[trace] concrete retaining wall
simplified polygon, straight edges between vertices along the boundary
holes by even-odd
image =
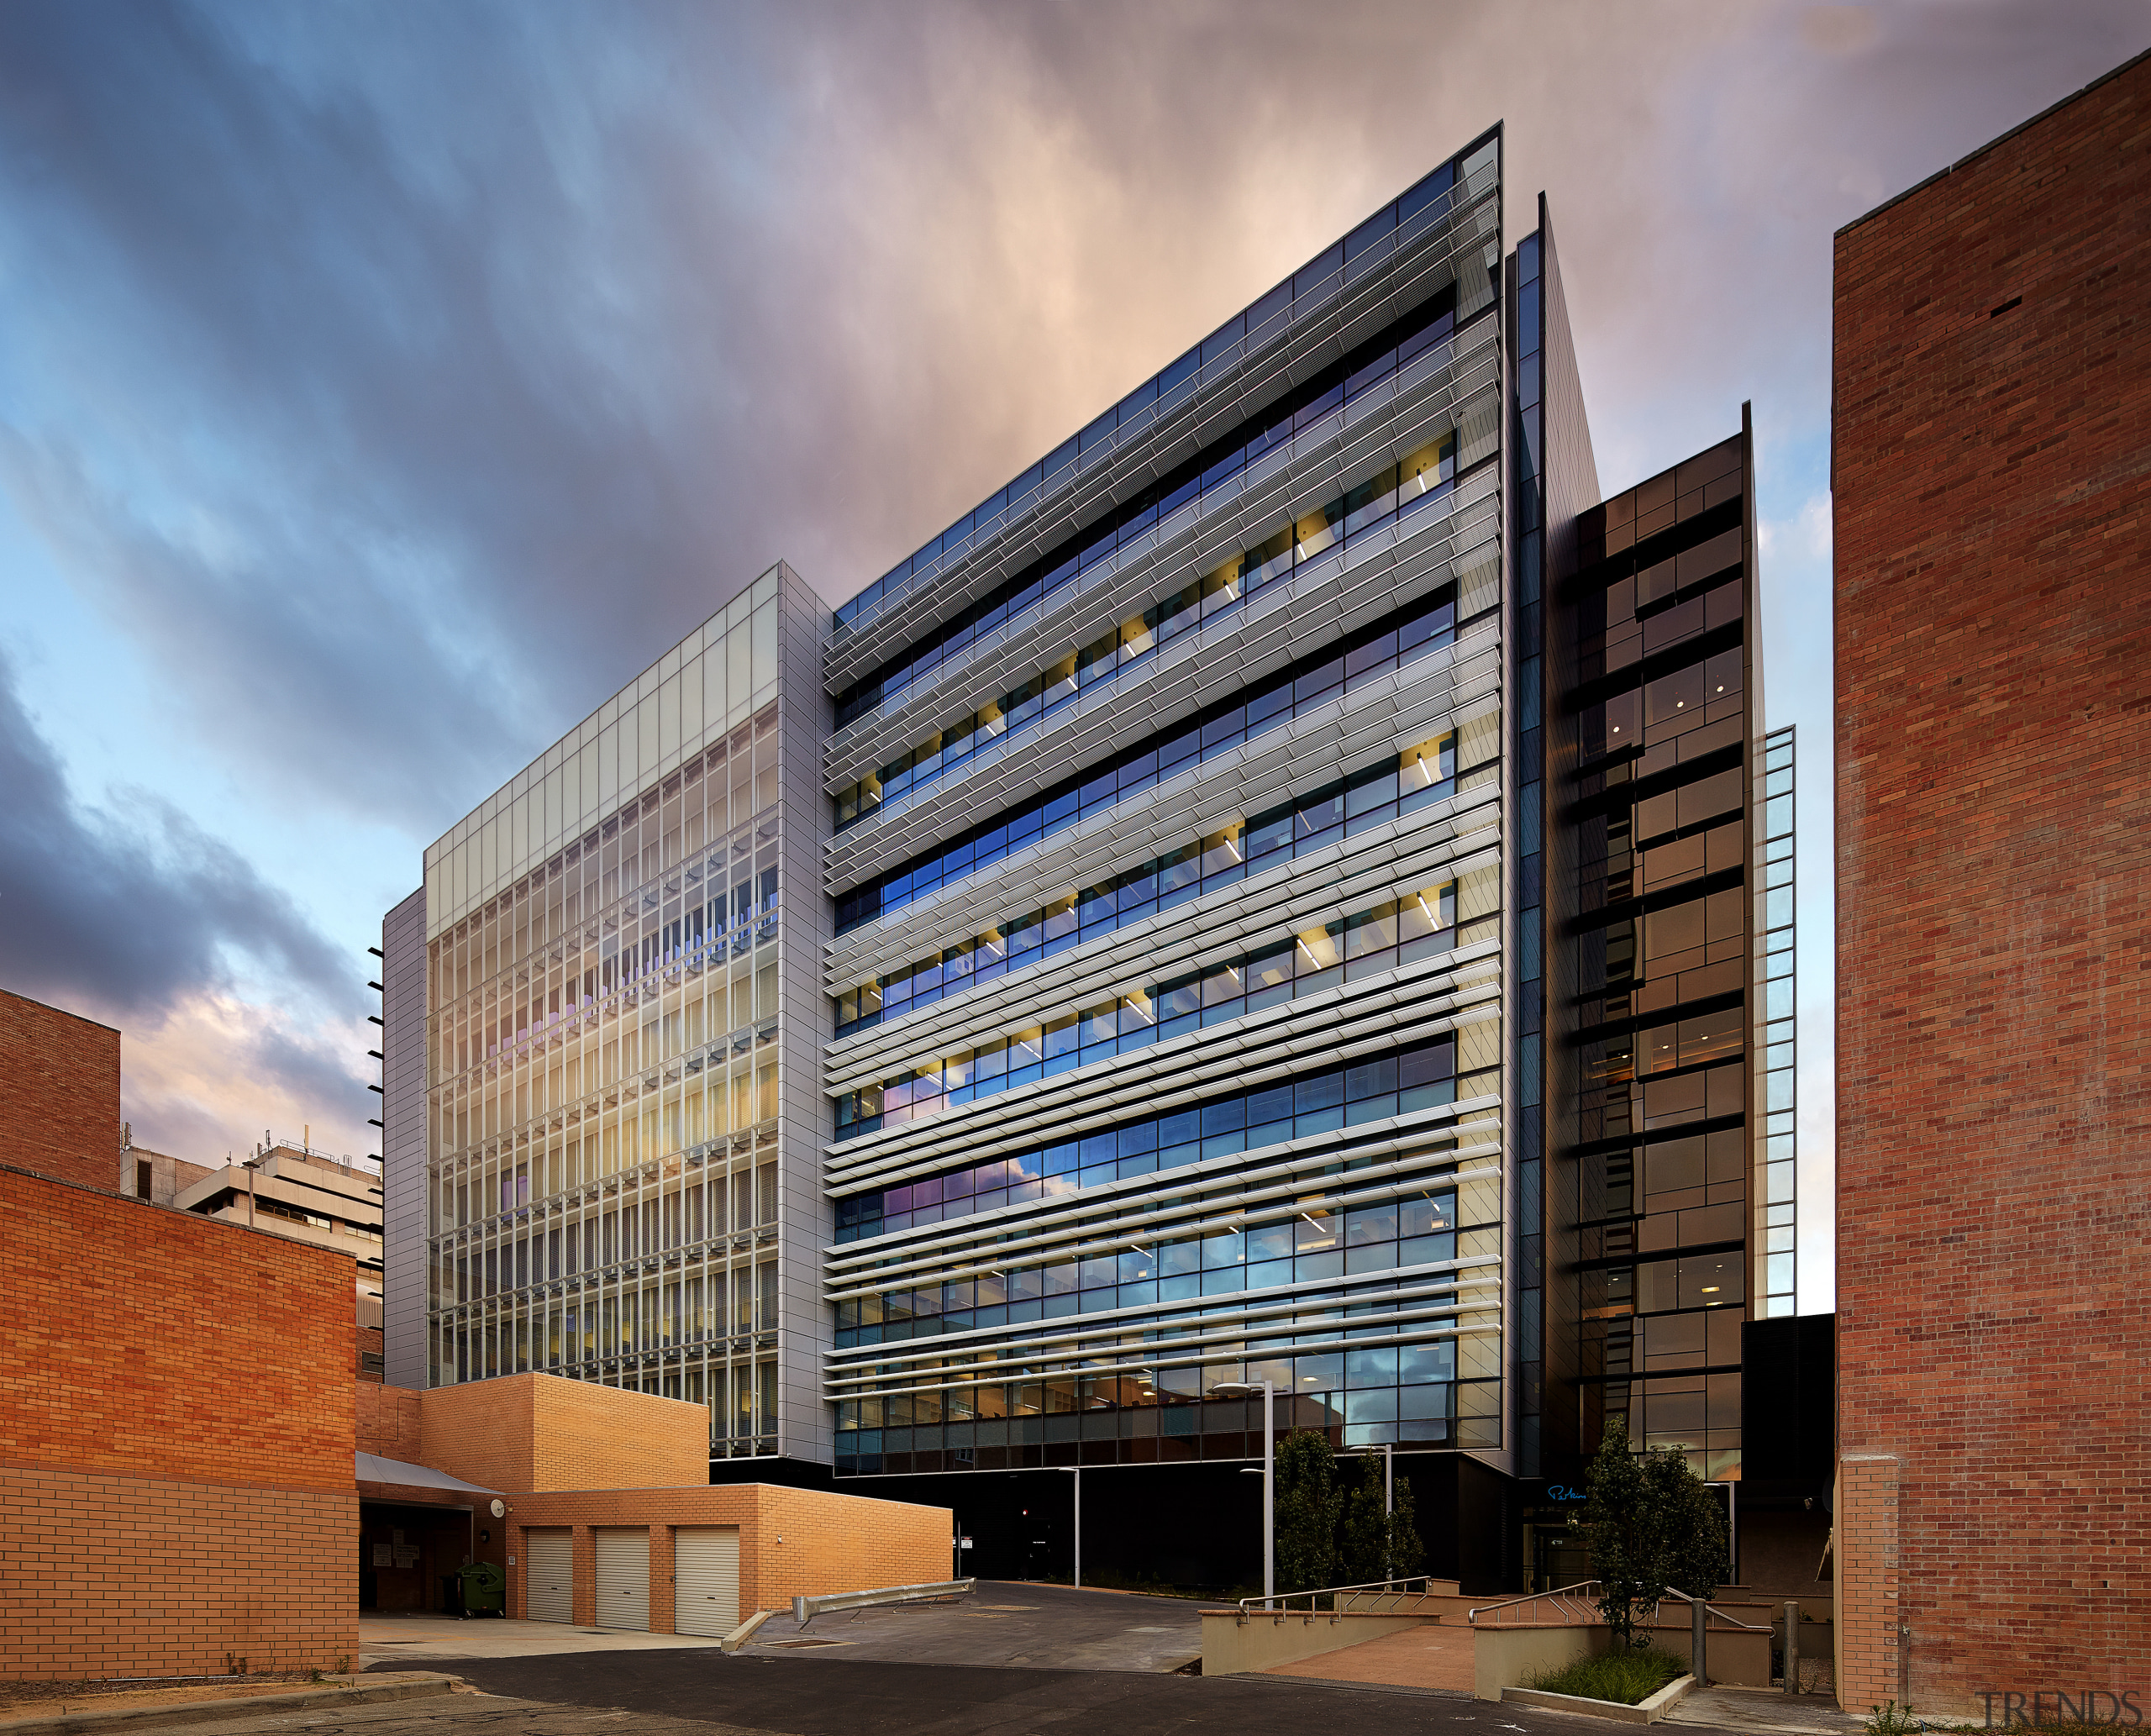
[[[1544,1627],[1480,1628],[1474,1630],[1475,1697],[1486,1701],[1500,1702],[1503,1688],[1522,1686],[1532,1676],[1605,1653],[1609,1647],[1610,1632],[1604,1625],[1572,1625]]]
[[[1202,1614],[1202,1671],[1205,1677],[1259,1670],[1333,1651],[1428,1624],[1415,1615],[1329,1614],[1250,1615],[1243,1624],[1236,1612],[1205,1612]]]

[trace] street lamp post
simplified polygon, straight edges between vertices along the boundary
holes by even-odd
[[[1060,1467],[1074,1478],[1073,1528],[1074,1532],[1074,1565],[1073,1582],[1075,1589],[1081,1589],[1081,1466]]]
[[[1274,1384],[1266,1379],[1257,1382],[1246,1381],[1218,1383],[1209,1389],[1212,1395],[1224,1397],[1250,1397],[1259,1389],[1263,1396],[1263,1593],[1266,1606],[1274,1599],[1275,1560]]]

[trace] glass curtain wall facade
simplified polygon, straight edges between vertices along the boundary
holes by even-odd
[[[534,1370],[588,1379],[706,1405],[714,1455],[827,1452],[814,1383],[824,1331],[813,1272],[823,1234],[815,1170],[821,1137],[818,1041],[823,1028],[812,960],[825,923],[813,876],[824,825],[813,775],[825,719],[813,665],[826,613],[781,566],[757,581],[426,851],[423,924],[389,924],[384,952],[423,946],[423,1006],[389,1007],[392,1028],[423,1016],[425,1065],[423,1381],[436,1386]],[[785,649],[811,647],[787,681]]]
[[[1796,1315],[1797,1308],[1796,1062],[1796,1018],[1795,729],[1789,725],[1764,737],[1758,801],[1761,815],[1757,928],[1760,935],[1755,1040],[1763,1123],[1753,1237],[1762,1255],[1754,1263],[1756,1318]]]
[[[1742,434],[1582,514],[1565,618],[1576,667],[1566,703],[1577,737],[1570,792],[1574,850],[1576,1090],[1568,1107],[1567,1158],[1577,1174],[1582,1441],[1594,1444],[1607,1418],[1621,1421],[1634,1446],[1676,1446],[1712,1481],[1740,1477],[1741,1328],[1749,1306],[1749,1230],[1763,1146],[1750,1108],[1764,823],[1758,796],[1761,672],[1750,628],[1759,617],[1752,518],[1752,443]]]
[[[1217,1392],[1232,1382],[1272,1382],[1279,1428],[1323,1428],[1338,1445],[1505,1454],[1505,381],[1498,135],[1489,135],[1403,196],[839,612],[823,678],[839,723],[823,761],[836,935],[828,954],[830,1243],[823,1268],[838,1476],[1237,1460],[1260,1454],[1260,1400]]]

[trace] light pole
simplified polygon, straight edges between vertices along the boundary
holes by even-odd
[[[1074,1565],[1073,1581],[1074,1588],[1081,1589],[1081,1465],[1060,1468],[1074,1477]]]
[[[1266,1379],[1260,1381],[1219,1382],[1208,1389],[1214,1397],[1249,1397],[1259,1389],[1263,1396],[1263,1593],[1266,1607],[1274,1598],[1275,1558],[1274,1384]]]

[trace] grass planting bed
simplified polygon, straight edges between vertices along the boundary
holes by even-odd
[[[1575,1662],[1557,1670],[1541,1672],[1524,1685],[1538,1691],[1635,1706],[1687,1673],[1686,1663],[1669,1653],[1654,1649],[1612,1653]]]

